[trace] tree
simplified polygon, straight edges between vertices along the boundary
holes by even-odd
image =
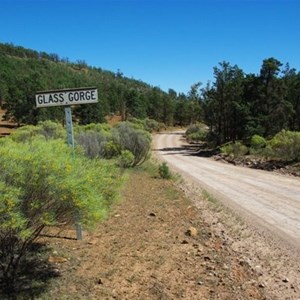
[[[279,77],[281,70],[282,63],[274,58],[269,58],[264,60],[260,71],[260,75],[259,98],[256,104],[258,106],[261,125],[264,130],[263,135],[267,137],[275,134],[287,126],[288,116],[292,111],[292,108],[289,102],[285,100],[286,98],[286,90],[284,85],[284,81]]]
[[[188,101],[188,105],[187,105],[190,118],[189,120],[189,124],[192,124],[202,119],[202,115],[201,98],[200,91],[201,83],[199,82],[192,85],[187,97]]]
[[[218,65],[220,66],[214,68],[215,81],[212,88],[207,87],[203,90],[205,111],[204,116],[210,127],[211,132],[213,132],[216,137],[218,143],[222,143],[228,141],[237,139],[243,136],[245,124],[245,117],[242,113],[246,110],[244,101],[243,100],[243,81],[244,75],[243,71],[236,66],[232,66],[227,62],[223,62]]]
[[[285,69],[283,73],[284,74],[283,79],[286,91],[286,95],[285,100],[287,102],[291,105],[290,112],[288,115],[286,115],[285,119],[288,118],[288,126],[290,130],[295,131],[300,131],[300,73],[296,73],[296,69],[290,69],[289,65],[287,64]]]

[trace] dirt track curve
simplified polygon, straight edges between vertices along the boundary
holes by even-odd
[[[186,179],[189,178],[217,197],[220,200],[230,207],[243,213],[244,217],[251,219],[252,223],[258,225],[258,227],[266,229],[271,235],[275,234],[280,238],[299,249],[300,245],[300,182],[299,178],[290,177],[263,171],[230,165],[215,161],[209,158],[201,157],[197,156],[192,150],[186,150],[182,145],[186,143],[183,137],[183,132],[167,133],[157,134],[154,139],[154,149],[159,156]]]

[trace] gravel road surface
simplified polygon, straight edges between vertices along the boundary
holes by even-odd
[[[183,137],[183,132],[174,132],[157,134],[154,139],[154,149],[161,158],[186,179],[189,178],[204,188],[233,209],[243,213],[243,215],[261,228],[263,228],[299,249],[300,245],[300,179],[258,170],[230,165],[207,158],[197,156],[194,151],[182,146],[187,143]]]

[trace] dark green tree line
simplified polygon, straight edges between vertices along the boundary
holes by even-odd
[[[210,131],[216,142],[219,144],[230,141],[249,139],[252,135],[257,134],[266,137],[271,137],[283,129],[299,131],[300,129],[299,123],[300,119],[299,111],[300,105],[300,73],[297,73],[295,69],[290,69],[288,65],[282,69],[282,63],[274,58],[268,58],[263,61],[259,74],[245,74],[241,69],[236,66],[232,66],[227,62],[220,63],[219,66],[214,68],[214,82],[202,90],[202,103],[204,122],[210,127]]]
[[[39,121],[48,119],[63,122],[64,114],[60,107],[36,109],[34,96],[37,91],[55,89],[72,88],[90,86],[98,88],[99,103],[88,106],[81,105],[74,107],[74,114],[79,124],[85,124],[105,121],[105,116],[115,114],[121,115],[123,122],[131,117],[141,119],[150,118],[168,125],[186,126],[200,121],[206,123],[210,129],[210,135],[219,143],[250,138],[254,133],[268,138],[283,129],[300,131],[300,73],[272,57],[264,60],[258,74],[246,74],[236,65],[232,66],[229,62],[222,62],[214,69],[214,81],[202,87],[201,83],[194,83],[187,94],[179,93],[172,89],[166,92],[141,81],[125,77],[119,69],[116,73],[89,66],[83,59],[71,63],[68,58],[60,58],[58,54],[41,52],[9,44],[0,44],[0,106],[6,110],[6,118],[14,120],[20,124],[35,124]]]

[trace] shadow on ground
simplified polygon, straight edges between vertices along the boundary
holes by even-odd
[[[22,261],[18,272],[15,285],[13,289],[8,290],[7,288],[8,282],[4,282],[2,274],[0,274],[0,299],[2,300],[6,299],[10,300],[21,299],[34,299],[46,291],[51,279],[60,276],[58,272],[54,267],[54,265],[48,262],[48,258],[50,250],[47,246],[39,243],[32,244],[32,246]]]
[[[197,144],[183,144],[182,146],[178,147],[170,147],[154,149],[152,150],[155,151],[162,152],[166,152],[165,155],[172,155],[181,154],[187,156],[209,157],[211,157],[221,152],[217,149],[215,149],[209,148],[207,144],[205,143],[199,144],[201,143]],[[184,138],[183,141],[185,141]]]

